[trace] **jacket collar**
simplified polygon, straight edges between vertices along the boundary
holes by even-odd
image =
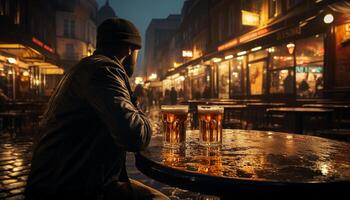
[[[94,55],[100,55],[104,56],[108,58],[117,64],[125,74],[127,77],[126,72],[124,68],[124,65],[122,63],[117,57],[106,51],[100,50],[96,50],[94,53]]]

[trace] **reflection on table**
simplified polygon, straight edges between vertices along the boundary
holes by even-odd
[[[137,155],[137,167],[145,174],[157,180],[182,188],[223,197],[229,197],[232,191],[239,192],[253,192],[259,194],[267,191],[284,192],[302,191],[316,193],[322,188],[344,192],[346,188],[350,186],[350,144],[316,137],[272,132],[237,130],[224,130],[223,144],[215,148],[209,148],[201,145],[198,141],[198,131],[187,131],[187,139],[185,148],[177,149],[162,148],[162,136],[155,136],[148,148]]]

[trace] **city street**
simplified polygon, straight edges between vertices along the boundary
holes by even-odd
[[[0,35],[0,200],[14,200],[29,199],[57,200],[76,199],[110,200],[119,199],[169,199],[148,187],[163,193],[172,200],[201,200],[252,199],[273,199],[286,196],[348,196],[350,183],[350,1],[340,0],[141,0],[49,0],[0,0]],[[133,185],[127,184],[128,176]]]

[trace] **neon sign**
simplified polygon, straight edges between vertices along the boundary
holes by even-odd
[[[51,53],[54,53],[54,49],[44,43],[38,39],[34,37],[32,37],[32,42],[46,50]]]

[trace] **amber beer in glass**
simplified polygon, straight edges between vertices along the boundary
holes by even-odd
[[[222,121],[224,112],[224,108],[221,106],[198,106],[199,129],[199,137],[200,141],[202,144],[211,145],[216,145],[221,143],[222,141]]]
[[[186,136],[186,123],[188,112],[188,106],[182,105],[163,105],[165,106],[161,106],[162,118],[163,131],[164,137],[164,145],[170,147],[175,147],[184,144]]]

